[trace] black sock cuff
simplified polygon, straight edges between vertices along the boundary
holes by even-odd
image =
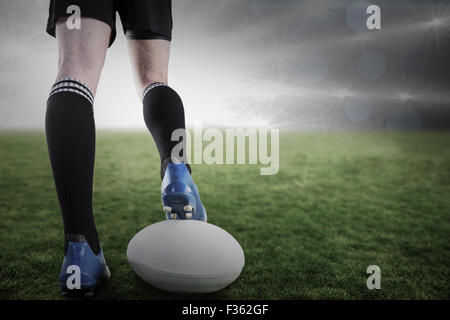
[[[161,86],[167,86],[168,88],[168,85],[162,82],[155,82],[147,86],[142,95],[142,99],[143,101],[145,97],[150,90],[156,87]]]
[[[94,96],[89,86],[83,82],[78,80],[74,78],[62,78],[58,79],[52,87],[49,96],[50,98],[54,94],[60,92],[72,92],[78,94],[82,96],[88,100],[92,106],[94,102]]]

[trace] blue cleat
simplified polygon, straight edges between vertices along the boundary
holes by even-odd
[[[165,169],[164,177],[162,181],[161,192],[163,208],[167,219],[185,219],[207,221],[207,213],[201,201],[197,187],[192,178],[190,173],[185,164],[168,163]]]
[[[110,276],[110,272],[107,266],[101,248],[98,255],[94,254],[91,248],[83,235],[67,235],[67,239],[69,243],[63,262],[59,279],[61,288],[63,294],[79,294],[89,297],[94,295],[99,285],[107,281]]]

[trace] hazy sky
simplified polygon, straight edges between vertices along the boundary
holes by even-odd
[[[206,125],[270,127],[324,127],[328,128],[353,127],[410,127],[417,128],[448,124],[450,120],[449,86],[450,70],[448,60],[450,33],[450,6],[448,1],[426,1],[398,0],[394,1],[336,0],[173,0],[174,25],[169,78],[170,85],[177,90],[184,101],[188,126],[199,120]],[[57,62],[57,41],[44,32],[48,13],[48,0],[0,0],[0,128],[24,127],[43,128],[45,105],[49,90],[55,79]],[[144,128],[141,103],[134,86],[125,38],[117,18],[118,37],[108,52],[94,106],[97,127]],[[367,14],[365,10],[371,3],[381,6],[382,30],[368,31],[365,25]]]

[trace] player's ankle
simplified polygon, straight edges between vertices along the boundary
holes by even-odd
[[[192,170],[190,165],[187,163],[183,161],[179,160],[176,162],[173,161],[172,157],[167,157],[161,160],[161,168],[160,172],[161,180],[163,180],[167,167],[170,163],[184,163],[186,167],[190,174],[192,174]]]

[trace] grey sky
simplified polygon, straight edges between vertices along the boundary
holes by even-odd
[[[403,0],[397,1],[269,0],[173,0],[174,24],[169,82],[183,97],[189,126],[198,121],[205,124],[225,126],[320,127],[332,128],[349,127],[385,128],[447,126],[450,118],[449,89],[450,70],[446,58],[449,52],[450,10],[448,2]],[[47,0],[0,0],[0,128],[27,127],[42,128],[47,95],[56,75],[57,53],[56,40],[44,33],[49,6]],[[134,87],[125,39],[118,19],[117,23],[118,37],[108,52],[95,103],[96,127],[133,128],[144,128],[141,105]],[[364,24],[367,16],[365,10],[370,3],[378,4],[382,11],[382,30],[368,31]]]

